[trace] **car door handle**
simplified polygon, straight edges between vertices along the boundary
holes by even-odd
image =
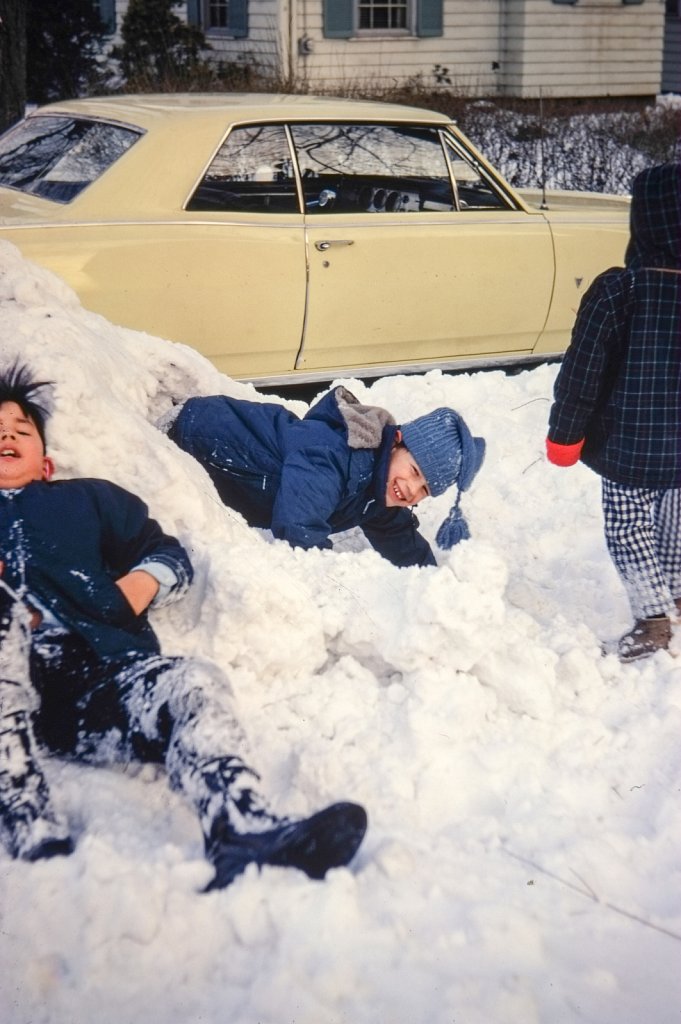
[[[341,239],[337,240],[331,240],[319,241],[315,243],[315,248],[320,251],[323,252],[334,246],[349,246],[354,244],[354,240],[344,240]]]

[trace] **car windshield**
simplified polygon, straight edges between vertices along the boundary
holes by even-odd
[[[137,141],[141,134],[127,127],[102,122],[63,116],[34,116],[23,121],[0,138],[0,184],[61,203],[68,203],[106,170]]]

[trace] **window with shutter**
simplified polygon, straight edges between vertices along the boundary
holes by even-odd
[[[355,35],[364,35],[373,33],[402,35],[413,34],[420,36],[439,36],[443,34],[443,0],[323,0],[323,14],[324,34],[326,38],[349,38]]]
[[[248,0],[187,0],[187,19],[189,23],[198,25],[207,33],[225,34],[237,38],[244,38],[248,36]]]

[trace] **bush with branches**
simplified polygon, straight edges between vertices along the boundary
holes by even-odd
[[[114,50],[114,56],[119,60],[128,91],[176,91],[182,89],[197,91],[210,87],[215,77],[214,69],[204,60],[202,53],[207,47],[204,35],[198,27],[188,24],[175,14],[173,9],[180,6],[179,0],[130,0],[121,28],[122,44]]]
[[[72,98],[95,89],[99,76],[98,58],[102,49],[104,29],[92,0],[61,0],[57,3],[49,3],[44,0],[26,0],[26,92],[28,101],[41,104],[51,100]]]

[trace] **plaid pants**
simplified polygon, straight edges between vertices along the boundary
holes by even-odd
[[[681,488],[656,489],[627,487],[604,478],[601,483],[606,545],[625,587],[635,619],[676,614],[675,599],[681,597]]]

